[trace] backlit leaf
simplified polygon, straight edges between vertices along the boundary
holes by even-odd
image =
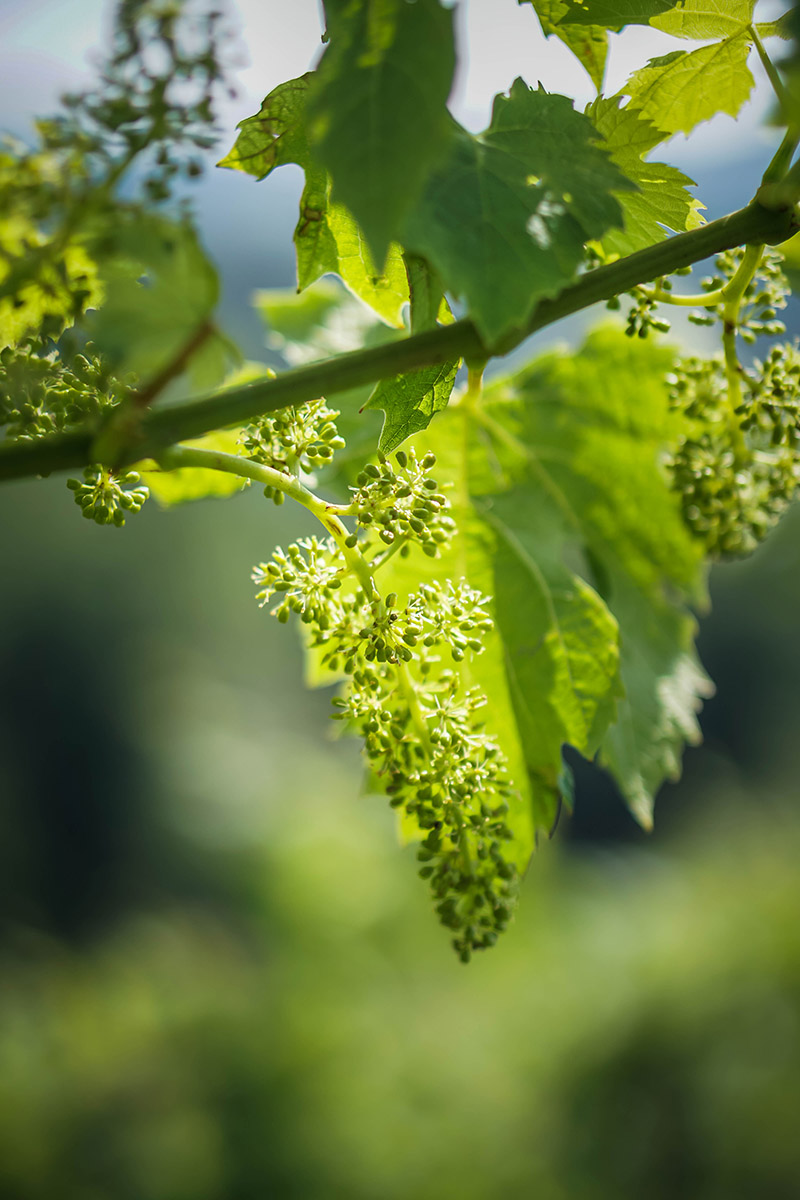
[[[498,402],[487,410],[496,427],[488,431],[501,454],[510,441],[527,461],[526,485],[531,491],[531,507],[540,504],[545,513],[555,505],[572,538],[580,544],[587,565],[578,572],[594,585],[620,626],[621,679],[625,692],[610,730],[596,730],[601,740],[600,758],[615,777],[633,813],[645,826],[651,822],[653,796],[662,781],[677,776],[683,743],[700,738],[695,713],[710,687],[692,651],[695,621],[684,606],[687,600],[703,598],[698,549],[685,528],[675,498],[657,469],[660,449],[676,432],[674,416],[669,413],[663,376],[671,361],[668,350],[633,342],[613,330],[593,335],[578,355],[551,354],[496,389]],[[526,610],[497,607],[503,638],[519,636],[506,631],[505,610],[511,622],[525,623]],[[518,496],[512,512],[523,507]]]
[[[631,104],[665,133],[689,133],[699,124],[722,112],[735,117],[749,97],[754,85],[754,79],[747,65],[750,43],[745,34],[689,52],[676,52],[650,60],[647,66],[633,74],[621,91],[631,97]]]
[[[675,36],[701,40],[708,40],[733,36],[742,31],[752,19],[754,0],[658,0],[564,0],[566,11],[562,20],[566,23],[583,23],[617,30],[629,24],[649,25]]]
[[[699,210],[704,206],[686,190],[695,183],[675,167],[648,161],[643,158],[666,136],[630,104],[620,108],[620,98],[598,98],[586,111],[604,138],[604,145],[614,161],[626,175],[638,185],[638,190],[621,193],[618,197],[623,210],[624,228],[610,230],[601,241],[606,253],[624,255],[645,248],[664,238],[669,230],[680,232],[696,227],[704,222]]]
[[[330,42],[314,78],[309,104],[309,129],[312,146],[333,179],[334,197],[352,212],[365,233],[376,263],[382,266],[390,242],[397,237],[405,215],[418,196],[430,169],[440,156],[448,136],[447,101],[454,73],[453,14],[436,0],[336,0],[326,6]]]
[[[401,328],[403,307],[408,300],[408,288],[400,250],[396,245],[390,245],[382,273],[377,270],[362,233],[351,214],[344,206],[331,200],[331,183],[327,173],[314,157],[309,147],[307,132],[307,103],[312,75],[308,74],[282,84],[266,97],[258,114],[239,123],[240,132],[232,150],[220,161],[219,166],[242,171],[262,181],[277,167],[291,163],[300,166],[305,171],[306,181],[300,204],[300,214],[294,237],[297,256],[298,286],[301,291],[328,272],[338,274],[346,285],[388,323]]]
[[[532,3],[539,18],[543,33],[547,36],[556,36],[572,51],[584,67],[599,92],[602,88],[608,50],[608,40],[607,31],[602,27],[583,24],[573,25],[559,23],[567,10],[567,5],[561,0],[519,0],[519,3]]]

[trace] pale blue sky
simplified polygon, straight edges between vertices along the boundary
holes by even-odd
[[[92,51],[102,46],[112,0],[0,0],[0,126],[21,131],[34,113],[52,110],[60,92],[86,79]],[[518,73],[533,85],[540,81],[546,88],[573,96],[580,105],[592,98],[592,85],[571,54],[556,39],[544,42],[531,7],[509,0],[463,0],[458,4],[462,46],[469,48],[451,100],[455,114],[465,123],[476,130],[487,123],[493,94],[506,89]],[[237,71],[241,95],[224,113],[232,128],[275,85],[307,69],[319,54],[319,0],[235,0],[227,5],[239,25],[242,67]],[[682,165],[724,163],[771,137],[762,130],[762,120],[770,101],[758,62],[753,63],[759,84],[757,98],[740,120],[739,129],[724,115],[701,128],[688,145],[681,136],[673,151]],[[633,27],[612,38],[607,87],[609,93],[620,87],[629,72],[649,57],[675,48],[675,40],[654,30]],[[766,11],[771,0],[761,0]]]

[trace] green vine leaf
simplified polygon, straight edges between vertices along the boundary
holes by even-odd
[[[562,19],[564,23],[598,25],[616,31],[629,24],[648,25],[678,37],[707,40],[731,37],[739,33],[752,21],[754,0],[654,0],[564,0],[566,11]]]
[[[427,428],[433,416],[445,408],[450,400],[461,359],[385,379],[378,383],[366,407],[384,411],[385,418],[379,441],[379,450],[388,455],[407,438]],[[412,334],[435,327],[437,323],[450,324],[455,318],[442,294],[441,285],[426,260],[406,254],[405,261],[410,293],[410,325]]]
[[[407,282],[399,246],[390,245],[382,272],[377,269],[362,233],[348,209],[331,199],[331,180],[310,151],[307,133],[307,105],[312,75],[307,74],[278,86],[266,97],[258,114],[239,122],[240,132],[232,149],[220,162],[219,166],[241,171],[263,180],[277,167],[288,164],[299,165],[305,171],[305,185],[300,204],[300,214],[294,237],[297,258],[298,288],[302,291],[325,274],[334,273],[388,324],[400,328],[403,324],[403,309],[409,298]]]
[[[538,16],[543,33],[548,37],[556,36],[571,50],[585,68],[598,92],[602,90],[608,51],[608,36],[605,28],[583,24],[573,25],[560,23],[568,8],[564,0],[517,0],[520,4],[531,3]]]
[[[619,633],[618,624],[597,592],[564,564],[565,549],[574,538],[554,503],[526,481],[505,494],[477,504],[496,536],[494,554],[496,618],[503,642],[505,666],[520,736],[531,775],[547,774],[560,762],[562,744],[569,744],[589,758],[595,754],[615,714],[616,702],[623,694],[619,673]]]
[[[154,214],[118,213],[114,225],[97,230],[90,247],[101,263],[99,277],[104,294],[103,304],[86,321],[87,334],[117,374],[132,372],[144,382],[168,366],[186,343],[212,315],[218,299],[219,287],[216,272],[204,251],[194,230],[188,223],[175,223]]]
[[[693,181],[676,168],[665,164],[646,161],[645,157],[666,135],[631,104],[620,108],[620,97],[608,98],[599,98],[588,107],[587,113],[604,139],[604,145],[614,162],[637,186],[637,190],[620,193],[618,197],[623,211],[623,228],[610,230],[602,240],[603,249],[609,254],[626,255],[665,239],[668,229],[680,232],[697,227],[704,223],[700,211],[704,206],[688,192],[687,187],[695,185]]]
[[[752,21],[755,0],[680,0],[667,11],[653,18],[650,23],[656,28],[678,37],[703,40],[732,37],[739,33]]]
[[[47,336],[57,337],[81,315],[76,311],[75,291],[82,292],[82,308],[97,305],[102,295],[97,266],[83,244],[74,238],[62,249],[49,269],[37,281],[29,283],[19,295],[0,297],[0,348],[17,345],[46,331]],[[8,276],[10,263],[24,254],[26,248],[46,245],[46,236],[25,211],[9,211],[0,220],[0,288]],[[0,156],[0,180],[13,161],[10,156]]]
[[[439,561],[391,559],[380,582],[401,594],[420,578],[462,577],[494,597],[496,629],[486,654],[462,669],[488,695],[487,726],[514,765],[522,805],[526,794],[535,830],[550,830],[563,800],[562,747],[568,743],[589,757],[597,753],[616,779],[632,812],[645,827],[652,821],[652,800],[663,779],[676,777],[683,745],[699,737],[695,713],[710,687],[691,649],[696,625],[686,603],[702,600],[701,551],[683,524],[676,499],[658,468],[659,453],[676,433],[678,418],[669,411],[664,377],[671,360],[670,352],[607,330],[592,336],[578,355],[549,354],[514,377],[489,386],[482,402],[452,405],[415,444],[418,452],[434,450],[442,477],[452,481],[451,505],[460,533]]]
[[[661,449],[676,433],[676,415],[669,413],[664,378],[671,360],[669,350],[631,341],[613,330],[592,334],[578,355],[551,354],[490,391],[489,436],[501,455],[511,446],[524,466],[511,467],[512,477],[521,475],[530,496],[529,513],[559,508],[562,522],[586,557],[583,577],[592,582],[620,626],[620,674],[626,697],[617,702],[616,720],[607,730],[595,727],[591,743],[600,743],[600,759],[614,775],[633,814],[646,827],[651,823],[653,798],[663,780],[677,777],[683,743],[700,739],[695,715],[710,686],[691,649],[696,624],[685,604],[704,600],[700,550],[683,523],[676,500],[657,467]],[[498,605],[498,627],[507,638],[503,617],[505,609]],[[529,614],[512,607],[512,620],[523,621]],[[517,494],[511,511],[523,506]]]
[[[386,414],[379,442],[379,449],[386,454],[390,453],[409,437],[427,428],[433,416],[446,408],[453,390],[459,365],[458,361],[437,366],[433,366],[381,381],[374,390],[367,405],[369,409],[381,410]]]
[[[614,193],[635,187],[608,158],[589,119],[574,110],[568,98],[531,89],[518,78],[508,94],[495,97],[491,126],[476,137],[454,124],[449,150],[428,181],[421,199],[407,220],[402,240],[408,249],[425,257],[438,272],[446,291],[466,301],[471,316],[490,343],[511,328],[522,325],[538,299],[555,294],[572,276],[583,258],[584,242],[622,224],[622,211]]]
[[[398,237],[404,217],[417,198],[429,172],[440,157],[450,132],[446,104],[452,84],[455,65],[452,10],[442,8],[438,0],[419,0],[413,5],[403,0],[327,0],[329,44],[313,80],[308,109],[308,127],[311,146],[332,178],[336,200],[348,206],[365,234],[376,264],[382,267],[390,242]]]
[[[747,65],[751,42],[745,33],[689,52],[678,51],[652,60],[642,69],[634,73],[621,92],[631,97],[631,104],[665,133],[689,133],[699,124],[722,112],[735,117],[749,97],[754,85],[754,79]]]

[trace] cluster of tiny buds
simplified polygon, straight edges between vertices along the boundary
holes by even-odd
[[[319,630],[327,631],[341,623],[345,610],[340,598],[340,592],[345,566],[335,542],[331,539],[322,540],[312,536],[289,545],[286,551],[278,547],[269,562],[260,564],[253,569],[252,578],[259,587],[257,598],[262,608],[276,593],[281,596],[280,603],[271,611],[282,623],[287,623],[292,612],[297,614],[305,625],[315,624]]]
[[[662,333],[670,332],[670,322],[659,314],[660,304],[652,295],[646,286],[632,288],[629,294],[633,302],[627,313],[625,332],[628,337],[646,338],[652,330]],[[621,309],[621,301],[619,297],[614,297],[607,302],[607,308],[613,311]],[[660,279],[655,281],[657,286],[662,286],[667,281]]]
[[[384,545],[391,546],[397,541],[405,543],[417,541],[426,555],[434,558],[440,550],[448,545],[455,531],[455,521],[447,514],[448,503],[436,480],[427,475],[437,462],[434,454],[428,453],[418,460],[414,449],[397,451],[396,457],[397,469],[381,454],[378,464],[369,463],[357,477],[351,507],[359,526],[369,531],[375,531]],[[349,542],[356,545],[357,537],[354,533]]]
[[[746,343],[753,344],[759,336],[779,336],[785,333],[785,325],[777,316],[778,311],[786,307],[790,288],[782,267],[783,259],[779,251],[766,249],[760,261],[758,268],[743,294],[736,325],[737,332]],[[745,251],[741,247],[718,255],[715,261],[715,274],[702,280],[701,285],[705,293],[715,292],[730,282],[741,264]],[[724,318],[723,304],[718,304],[688,313],[689,320],[696,325],[709,326]]]
[[[694,535],[702,541],[709,553],[725,559],[751,554],[780,516],[795,493],[800,479],[800,458],[797,453],[800,413],[800,355],[793,345],[773,346],[763,362],[757,361],[741,376],[748,392],[734,414],[742,437],[733,442],[724,362],[719,356],[706,361],[694,357],[677,363],[668,378],[671,402],[689,419],[703,424],[683,435],[665,463],[674,489],[680,496],[684,519]]]
[[[67,487],[74,492],[75,501],[82,510],[83,516],[101,525],[113,524],[119,528],[125,524],[126,514],[138,513],[149,496],[149,489],[144,485],[125,490],[128,486],[139,484],[141,476],[132,471],[118,476],[99,464],[85,468],[83,481],[72,479],[67,480]]]
[[[279,597],[272,612],[284,623],[294,612],[307,627],[307,643],[322,650],[322,665],[348,677],[334,703],[339,717],[360,733],[372,771],[394,808],[401,808],[420,830],[419,873],[430,885],[439,919],[451,931],[458,956],[467,962],[473,951],[491,946],[509,921],[517,882],[516,868],[505,858],[504,845],[513,838],[505,817],[512,792],[504,756],[479,719],[486,700],[476,689],[466,690],[458,671],[445,668],[437,655],[445,649],[456,663],[484,649],[483,639],[492,627],[487,598],[464,581],[424,582],[403,606],[395,592],[382,598],[355,572],[350,556],[359,542],[355,533],[342,540],[302,538],[254,569],[260,603]],[[384,459],[366,468],[358,480],[354,502],[358,512],[371,514],[365,525],[407,539],[423,537],[423,544],[441,545],[429,532],[441,529],[445,499],[428,475],[435,460],[400,452],[397,471]],[[388,514],[391,526],[379,519]]]
[[[752,553],[781,515],[795,492],[798,484],[798,469],[794,453],[782,447],[774,454],[763,460],[752,456],[747,463],[738,463],[728,438],[722,433],[705,431],[694,437],[684,438],[667,462],[675,490],[680,496],[684,519],[694,535],[703,542],[708,552],[718,558],[739,558]]]
[[[800,354],[794,344],[779,344],[772,346],[764,361],[755,360],[753,368],[745,377],[749,387],[749,394],[737,410],[742,430],[750,434],[757,431],[767,435],[772,446],[786,445],[794,450],[800,439]]]
[[[75,355],[69,365],[52,355],[41,355],[28,348],[14,348],[9,346],[0,351],[0,424],[5,425],[8,438],[19,440],[63,431],[72,425],[83,422],[121,399],[122,391],[117,381],[111,378],[106,365],[90,352]]]
[[[338,433],[335,422],[340,413],[329,408],[323,399],[317,399],[295,407],[291,407],[266,415],[244,429],[239,439],[243,455],[285,473],[311,475],[314,471],[330,464],[335,452],[345,446],[345,441]],[[284,492],[268,485],[263,493],[279,505],[284,501]]]

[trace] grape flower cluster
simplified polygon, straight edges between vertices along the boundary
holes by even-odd
[[[283,623],[294,613],[305,627],[308,642],[326,667],[342,680],[335,716],[362,738],[373,781],[418,832],[418,872],[429,884],[439,919],[451,933],[454,948],[464,962],[477,950],[492,946],[510,919],[519,875],[507,852],[512,836],[507,817],[514,791],[503,752],[484,725],[485,697],[466,682],[458,665],[470,656],[479,655],[492,628],[487,599],[464,581],[424,582],[403,601],[396,593],[379,594],[376,574],[394,551],[408,554],[414,546],[435,557],[457,532],[446,497],[430,474],[436,456],[400,450],[391,463],[384,455],[357,475],[350,504],[338,511],[355,519],[352,533],[337,516],[330,538],[304,537],[253,569],[261,605],[275,601],[271,611]],[[258,435],[247,435],[262,461],[273,446],[272,467],[314,463],[307,449],[342,441],[327,428],[334,416],[318,402],[259,425]],[[316,419],[318,440],[308,436]]]
[[[712,555],[722,558],[741,557],[752,552],[779,518],[795,494],[800,480],[800,456],[797,451],[800,410],[800,355],[795,345],[778,343],[771,346],[763,360],[756,357],[748,368],[740,364],[732,344],[735,335],[751,345],[759,336],[777,336],[786,331],[777,314],[786,304],[788,289],[778,252],[767,250],[744,291],[736,313],[735,328],[724,327],[729,318],[723,300],[689,316],[697,323],[710,326],[722,321],[728,343],[725,354],[709,358],[689,357],[676,362],[668,378],[670,404],[686,418],[685,431],[667,456],[666,467],[690,529]],[[716,273],[701,282],[705,293],[717,293],[739,271],[745,251],[739,249],[717,256]]]
[[[112,524],[121,528],[125,523],[126,514],[138,513],[149,496],[149,490],[145,485],[129,487],[140,483],[140,476],[135,472],[127,471],[119,475],[98,464],[85,468],[82,481],[72,478],[67,481],[67,486],[74,494],[75,501],[82,510],[83,516],[101,525]]]
[[[345,447],[344,439],[339,436],[335,422],[340,412],[329,408],[322,398],[298,406],[287,408],[264,416],[244,429],[240,437],[241,452],[247,457],[288,474],[312,476],[315,471],[329,464],[336,450]],[[285,494],[281,489],[266,485],[264,495],[278,504],[283,503]]]
[[[29,346],[7,347],[0,350],[0,424],[9,440],[25,440],[63,431],[97,417],[106,409],[120,402],[124,391],[122,385],[110,373],[106,364],[90,350],[77,354],[70,360],[57,357],[54,352],[42,356]]]

